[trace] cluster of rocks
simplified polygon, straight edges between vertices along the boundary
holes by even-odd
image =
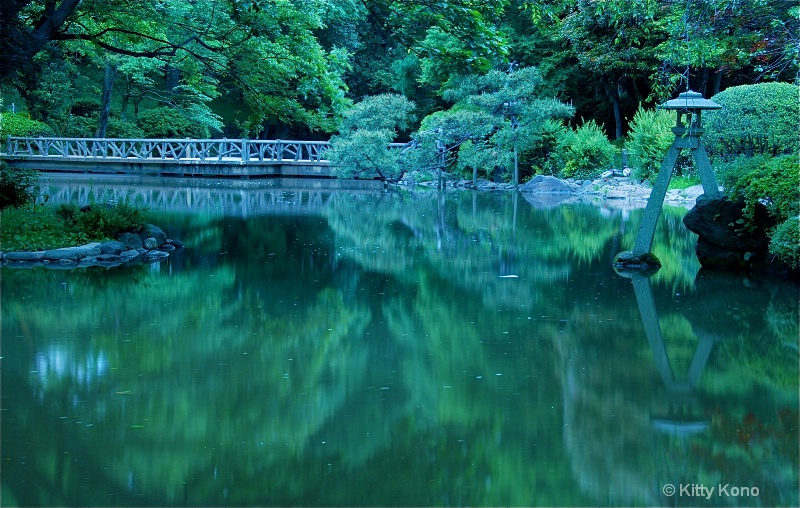
[[[147,224],[135,232],[127,232],[119,233],[116,240],[89,243],[84,245],[40,251],[0,252],[0,260],[3,266],[20,267],[46,266],[52,268],[68,268],[92,266],[112,267],[132,263],[147,263],[159,261],[168,257],[170,252],[185,246],[179,241],[167,238],[166,232],[154,225]]]
[[[645,206],[651,192],[651,188],[619,171],[609,171],[595,179],[560,179],[552,176],[538,175],[519,187],[519,191],[528,194],[544,194],[548,196],[547,201],[551,204],[566,201],[571,197],[583,197],[638,202],[638,206]],[[451,189],[475,189],[485,191],[503,191],[516,189],[513,183],[501,183],[480,179],[475,182],[465,179],[456,180],[448,179],[443,181],[444,187]],[[692,206],[698,196],[704,193],[701,184],[684,189],[672,189],[667,192],[665,202],[672,204]],[[416,185],[435,188],[438,184],[437,180],[420,182],[415,182],[416,175],[409,173],[398,183],[407,186]]]

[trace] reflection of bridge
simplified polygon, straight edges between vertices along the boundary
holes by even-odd
[[[250,180],[246,179],[198,178],[187,179],[146,176],[142,177],[125,175],[81,175],[51,174],[39,180],[42,198],[52,203],[76,202],[82,205],[89,203],[128,202],[134,205],[143,205],[154,211],[204,212],[245,217],[252,215],[319,215],[330,198],[337,190],[346,188],[350,192],[375,192],[383,189],[382,182],[371,180],[356,181],[291,179],[287,178]]]
[[[117,139],[95,138],[43,138],[7,137],[2,159],[15,166],[47,171],[118,173],[150,175],[211,176],[300,176],[331,177],[330,166],[325,154],[329,146],[328,141],[303,141],[224,139]]]

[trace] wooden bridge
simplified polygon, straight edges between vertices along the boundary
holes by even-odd
[[[46,171],[110,173],[149,175],[262,177],[271,176],[296,176],[331,177],[330,164],[325,155],[330,143],[326,141],[298,141],[231,139],[137,139],[13,137],[9,136],[0,157],[12,166]]]

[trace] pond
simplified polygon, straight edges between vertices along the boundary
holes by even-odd
[[[682,227],[683,208],[666,207],[652,249],[665,265],[651,278],[619,276],[610,265],[615,254],[632,246],[643,208],[620,202],[545,202],[510,193],[327,189],[315,183],[272,180],[141,180],[52,178],[45,190],[52,200],[123,199],[149,206],[153,221],[188,246],[163,262],[110,269],[2,268],[2,504],[33,506],[590,506],[797,506],[798,502],[798,287],[788,284],[703,271],[694,257],[695,236]]]

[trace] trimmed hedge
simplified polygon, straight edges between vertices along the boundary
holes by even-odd
[[[4,138],[8,136],[31,137],[51,137],[55,135],[53,129],[48,125],[42,122],[30,119],[26,113],[2,113],[2,122],[0,122],[0,137]]]
[[[723,109],[705,112],[703,124],[706,130],[703,141],[710,153],[726,160],[730,160],[740,155],[752,156],[757,155],[779,155],[797,153],[800,148],[800,143],[797,132],[800,115],[800,87],[789,83],[772,83],[730,87],[710,99],[721,105]]]

